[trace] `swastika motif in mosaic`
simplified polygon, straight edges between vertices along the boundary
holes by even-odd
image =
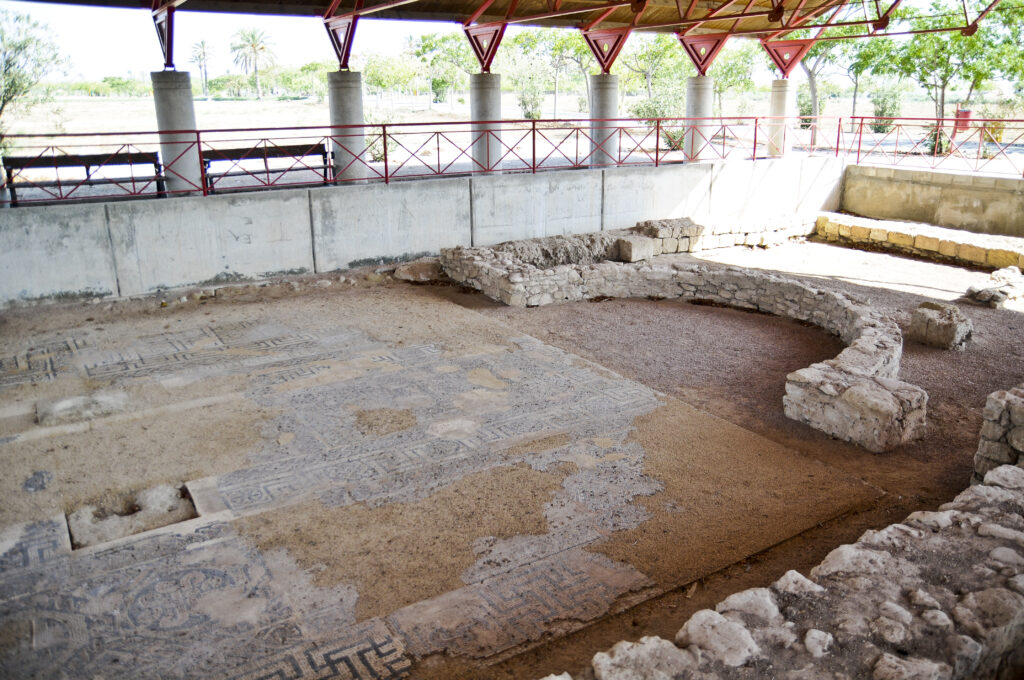
[[[342,680],[388,680],[406,677],[412,664],[404,654],[404,648],[400,640],[396,640],[380,620],[373,620],[348,629],[343,637],[315,643],[307,643],[292,650],[276,654],[273,658],[252,663],[230,676],[230,680],[305,680],[335,678]]]
[[[0,358],[0,389],[11,386],[55,379],[60,371],[67,365],[69,359],[78,351],[88,346],[87,340],[79,338],[67,338],[39,344],[19,354]]]

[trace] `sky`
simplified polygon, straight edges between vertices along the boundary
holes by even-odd
[[[69,62],[66,79],[98,80],[105,76],[135,76],[148,78],[149,71],[163,70],[163,59],[150,11],[143,9],[120,9],[0,0],[0,9],[29,15],[52,30],[51,38]],[[175,14],[175,65],[178,70],[193,70],[195,65],[188,63],[193,44],[203,39],[214,48],[208,73],[212,77],[239,70],[232,63],[230,44],[235,33],[241,28],[255,28],[263,30],[270,40],[279,65],[296,66],[315,61],[332,61],[336,59],[321,20],[316,17],[293,17],[190,12],[182,10]],[[401,52],[409,37],[434,32],[452,32],[461,30],[457,23],[397,21],[362,19],[358,25],[352,55],[369,52],[396,54]]]

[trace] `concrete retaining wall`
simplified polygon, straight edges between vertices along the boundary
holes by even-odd
[[[1000,177],[878,167],[850,165],[847,169],[842,192],[842,210],[872,218],[907,220],[975,232],[1024,237],[1024,178]]]
[[[375,261],[398,260],[459,245],[486,245],[514,239],[581,233],[632,225],[639,220],[721,213],[723,217],[782,216],[836,209],[843,162],[832,158],[795,158],[650,167],[572,170],[394,182],[251,193],[58,206],[24,207],[0,211],[0,304],[62,296],[129,296],[214,281],[261,278],[284,273],[321,272],[344,269]]]
[[[624,680],[638,678],[674,678],[698,680],[763,678],[912,679],[1020,678],[1024,668],[1024,469],[1006,466],[988,472],[982,485],[972,487],[935,512],[914,512],[902,523],[866,533],[854,544],[836,548],[806,577],[791,570],[771,586],[738,592],[711,609],[698,611],[680,628],[673,641],[648,636],[636,642],[624,641],[592,658],[592,673],[595,680]],[[567,672],[545,680],[572,680]]]

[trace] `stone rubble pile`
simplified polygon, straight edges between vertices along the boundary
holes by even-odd
[[[837,213],[822,213],[817,220],[814,233],[828,241],[851,245],[864,245],[967,266],[1001,268],[1011,266],[1024,267],[1024,239],[1012,237],[977,233],[909,222],[870,219]]]
[[[993,272],[990,277],[991,284],[986,286],[969,288],[965,296],[969,300],[995,308],[1002,308],[1008,301],[1024,299],[1024,278],[1019,267],[1011,266]]]
[[[1024,466],[1024,384],[1011,389],[996,391],[988,396],[983,415],[984,419],[979,438],[979,445],[974,460],[974,471],[971,482],[978,485],[990,470],[1005,464]]]
[[[951,680],[965,678],[1019,678],[1024,671],[1024,469],[1004,465],[987,473],[983,485],[970,487],[936,512],[914,512],[904,522],[864,534],[857,543],[836,548],[806,578],[791,570],[768,588],[754,588],[731,595],[711,610],[699,610],[683,625],[672,642],[656,637],[620,642],[607,652],[594,655],[590,669],[575,680],[681,680],[749,678],[916,680]],[[545,680],[573,680],[565,672]]]
[[[925,424],[927,396],[919,387],[897,380],[902,349],[902,334],[894,320],[843,294],[813,288],[794,279],[761,271],[715,265],[699,264],[598,261],[593,263],[539,266],[514,254],[530,251],[521,241],[488,248],[457,248],[442,250],[440,261],[450,278],[479,290],[492,298],[513,306],[528,307],[580,300],[629,297],[670,298],[706,301],[743,309],[751,309],[812,323],[840,337],[848,346],[836,357],[788,375],[784,403],[786,416],[873,451],[884,451],[919,435]],[[642,235],[634,233],[618,238],[620,259],[646,249]],[[680,224],[660,226],[656,229],[690,227],[681,219]]]

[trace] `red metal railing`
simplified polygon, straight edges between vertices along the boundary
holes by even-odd
[[[2,202],[14,205],[74,200],[97,200],[219,193],[370,181],[392,181],[498,172],[538,172],[557,169],[666,165],[708,160],[775,158],[786,154],[843,156],[860,163],[1020,175],[1024,166],[1024,121],[975,120],[972,127],[956,129],[954,119],[800,118],[740,117],[712,118],[581,120],[576,119],[413,123],[336,127],[302,127],[96,134],[8,135],[9,152],[3,160]]]

